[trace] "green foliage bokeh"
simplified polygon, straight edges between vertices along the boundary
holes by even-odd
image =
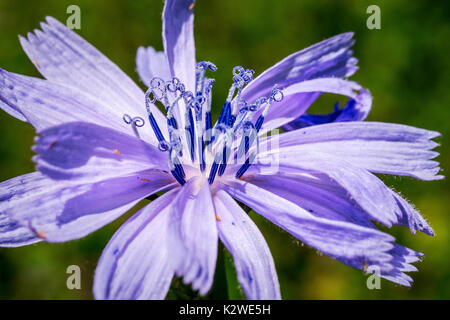
[[[198,0],[195,9],[195,28],[197,59],[213,61],[220,69],[215,73],[214,102],[213,109],[218,110],[225,98],[231,81],[231,69],[238,64],[253,69],[258,74],[289,54],[341,32],[354,31],[356,42],[354,49],[360,69],[352,78],[371,90],[374,98],[373,110],[367,120],[400,123],[440,131],[443,136],[438,139],[441,164],[444,176],[450,163],[448,144],[449,139],[450,99],[449,83],[450,71],[450,3],[446,1],[377,1],[285,0],[281,1],[259,0],[240,0],[210,1]],[[420,234],[412,235],[407,228],[397,227],[383,230],[395,235],[399,243],[425,253],[425,260],[416,264],[420,272],[410,274],[415,280],[412,288],[405,288],[383,280],[381,290],[367,290],[366,277],[359,271],[344,265],[307,247],[252,213],[270,246],[276,264],[283,297],[287,299],[450,299],[450,224],[448,215],[450,186],[447,180],[425,182],[407,178],[382,177],[386,182],[414,203],[435,229],[436,237]],[[76,4],[81,8],[81,35],[113,61],[142,86],[135,71],[135,53],[139,46],[152,46],[161,51],[161,14],[164,1],[50,0],[30,1],[0,0],[0,67],[12,72],[41,77],[21,48],[17,37],[39,27],[39,22],[49,15],[65,23],[68,16],[66,10],[69,5]],[[14,249],[0,248],[0,299],[90,299],[94,270],[103,248],[115,231],[132,213],[127,213],[124,217],[83,239],[62,244],[40,244]],[[11,117],[0,110],[0,181],[33,171],[35,166],[31,160],[34,131],[32,127]],[[82,272],[82,290],[68,290],[66,286],[66,267],[73,264],[80,265]],[[369,30],[366,26],[366,8],[371,4],[377,4],[381,9],[381,30]],[[329,95],[320,98],[312,108],[312,112],[328,112],[339,97]]]

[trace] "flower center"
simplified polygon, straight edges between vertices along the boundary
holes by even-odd
[[[235,173],[235,177],[239,178],[246,172],[253,162],[257,153],[253,147],[258,141],[258,133],[273,102],[280,102],[283,98],[283,92],[274,86],[269,97],[260,97],[250,105],[240,97],[244,86],[253,80],[254,71],[237,66],[233,70],[233,81],[218,119],[213,127],[211,113],[211,96],[214,80],[205,76],[207,70],[216,71],[216,66],[210,62],[202,61],[197,64],[195,94],[185,89],[185,85],[176,77],[166,81],[158,77],[153,78],[145,95],[145,101],[150,125],[159,143],[158,147],[160,151],[169,153],[169,169],[176,180],[183,186],[186,182],[186,175],[183,164],[197,168],[203,174],[207,175],[209,184],[213,184],[216,176],[222,176],[231,161],[241,165]],[[165,137],[152,113],[150,106],[158,101],[165,107],[168,129],[168,138]],[[138,117],[132,118],[128,115],[124,115],[124,121],[132,126],[135,135],[139,138],[138,128],[144,125],[143,119]]]

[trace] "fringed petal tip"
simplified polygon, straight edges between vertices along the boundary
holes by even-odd
[[[27,81],[22,77],[15,77],[16,81],[20,80],[20,86],[14,91],[21,90],[24,86],[32,88],[25,88],[26,95],[22,97],[20,92],[16,94],[21,100],[29,96],[42,93],[46,97],[37,101],[28,98],[20,107],[30,123],[39,129],[71,120],[86,120],[90,122],[102,123],[129,131],[122,121],[123,114],[130,114],[144,118],[146,109],[141,107],[144,100],[144,93],[122,70],[99,51],[76,33],[57,20],[51,17],[47,17],[45,22],[40,24],[42,30],[34,30],[34,33],[28,33],[26,37],[19,37],[19,41],[28,57],[38,70],[48,81],[32,78]],[[154,110],[154,115],[163,129],[166,125],[162,113],[158,110]],[[152,136],[143,131],[143,139],[157,143]],[[55,110],[56,114],[46,115],[48,119],[41,119],[43,114]]]
[[[406,272],[417,272],[418,270],[412,263],[420,261],[424,258],[424,254],[402,246],[395,243],[395,247],[388,253],[393,257],[389,263],[392,269],[385,271],[381,271],[381,277],[382,277],[390,281],[407,287],[411,287],[413,280]]]
[[[412,263],[419,261],[423,258],[423,254],[395,243],[395,238],[378,230],[372,224],[360,226],[354,223],[339,221],[332,218],[323,218],[309,215],[298,206],[294,205],[295,199],[286,194],[276,194],[257,185],[253,178],[250,182],[229,182],[222,187],[237,199],[299,239],[306,244],[346,264],[366,272],[372,266],[377,267],[380,276],[396,283],[409,287],[413,279],[405,273],[418,271]],[[392,217],[393,224],[410,223],[416,229],[432,234],[433,232],[424,219],[400,196],[396,195],[395,200],[402,209],[403,221],[397,216]]]
[[[399,194],[391,190],[394,198],[398,206],[396,213],[398,220],[397,224],[408,227],[413,235],[416,231],[423,232],[431,236],[435,235],[434,231],[425,219],[414,207],[414,206],[405,199]]]

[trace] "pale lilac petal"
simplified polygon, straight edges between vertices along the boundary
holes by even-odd
[[[295,204],[274,194],[245,181],[235,180],[221,183],[222,188],[235,198],[266,218],[287,231],[308,245],[344,263],[362,270],[365,264],[376,264],[385,272],[394,268],[389,262],[392,258],[388,253],[393,247],[392,242],[394,238],[384,233],[374,229],[360,226],[351,223],[315,217]]]
[[[41,241],[36,235],[36,234],[13,219],[6,213],[8,208],[13,204],[12,198],[21,197],[23,193],[33,189],[36,185],[36,182],[41,174],[38,172],[31,173],[16,177],[0,183],[0,247],[15,247],[27,245]]]
[[[140,200],[154,193],[171,188],[175,186],[174,179],[168,174],[152,171],[143,171],[129,175],[112,178],[102,181],[82,184],[71,181],[52,180],[38,172],[23,176],[20,180],[16,179],[1,183],[0,206],[1,212],[28,228],[41,238],[51,242],[61,242],[80,238],[104,226],[129,210]]]
[[[357,122],[333,123],[310,127],[286,133],[280,134],[280,147],[293,146],[300,144],[305,144],[321,142],[348,140],[355,140],[359,138],[367,141],[378,140],[392,141],[409,142],[429,142],[428,140],[433,139],[440,136],[440,133],[410,126],[398,124],[378,122]]]
[[[333,220],[350,222],[367,227],[373,227],[373,223],[370,220],[369,216],[358,206],[354,202],[348,195],[347,191],[338,184],[325,176],[308,174],[299,172],[294,175],[289,172],[272,175],[265,175],[257,174],[257,170],[250,169],[244,179],[260,188],[261,188],[279,196],[297,205],[317,217]]]
[[[324,175],[339,185],[346,190],[351,198],[373,219],[389,227],[398,222],[398,206],[390,191],[380,179],[366,170],[338,157],[326,153],[308,152],[304,152],[301,156],[293,157],[291,153],[287,152],[276,152],[277,169],[279,172],[292,173],[301,172]],[[257,161],[267,164],[274,156],[257,156]],[[264,174],[266,170],[265,165],[256,165],[255,163],[254,167]]]
[[[60,84],[77,88],[86,93],[99,99],[109,106],[108,110],[114,109],[129,114],[133,117],[138,116],[145,117],[145,101],[143,92],[121,69],[80,36],[52,17],[46,17],[47,23],[40,23],[43,31],[35,30],[35,34],[29,33],[27,39],[20,37],[20,41],[24,50],[42,75],[47,79]],[[164,127],[165,123],[163,115],[154,105],[153,111],[158,122]]]
[[[195,0],[166,0],[163,13],[163,43],[169,66],[172,76],[180,79],[185,85],[187,90],[195,92],[195,72],[196,68],[195,47],[193,28],[194,17],[193,10],[195,4]]]
[[[443,179],[443,176],[438,174],[440,170],[438,162],[431,160],[440,154],[431,150],[439,145],[431,140],[441,134],[435,132],[403,125],[373,122],[346,122],[344,123],[333,123],[314,126],[284,133],[276,137],[280,150],[271,152],[279,152],[290,156],[292,160],[301,159],[304,153],[312,154],[318,152],[332,155],[352,163],[356,166],[363,168],[375,173],[380,173],[414,177],[425,180]],[[270,138],[266,141],[270,142]]]
[[[368,115],[371,109],[372,101],[372,96],[368,90],[362,89],[356,97],[350,98],[345,106],[341,110],[338,103],[336,103],[333,113],[323,115],[309,114],[305,113],[298,118],[282,127],[285,131],[290,131],[314,125],[336,122],[359,121],[363,121]]]
[[[172,78],[166,56],[163,51],[157,51],[152,47],[139,47],[137,51],[136,59],[137,71],[139,75],[141,80],[147,88],[150,86],[150,82],[153,77],[159,77],[165,80],[168,80]]]
[[[316,216],[328,219],[351,222],[363,226],[370,227],[374,227],[369,215],[356,203],[352,197],[343,186],[330,179],[326,176],[304,172],[300,170],[293,171],[288,168],[282,168],[283,172],[272,175],[259,174],[259,167],[256,165],[250,168],[244,177],[246,181],[250,182],[255,185],[294,203]],[[397,207],[393,209],[397,220],[391,222],[396,225],[408,226],[413,234],[418,230],[430,235],[434,235],[433,230],[419,213],[404,199],[398,194],[394,192],[386,186],[385,188],[391,193],[395,200]]]
[[[359,245],[363,245],[358,237],[364,236],[369,229],[388,237],[388,235],[380,232],[371,224],[352,230],[351,227],[347,230],[348,234],[337,237],[333,235],[337,226],[334,225],[334,221],[340,223],[330,216],[332,220],[319,218],[320,212],[310,212],[317,220],[314,227],[311,227],[311,217],[304,220],[299,219],[301,215],[305,216],[305,211],[294,205],[294,197],[285,193],[275,194],[268,186],[270,182],[266,183],[262,188],[255,184],[255,177],[247,177],[248,182],[240,181],[226,182],[231,188],[225,189],[240,201],[306,243],[335,258],[346,264],[366,271],[368,267],[373,266],[378,267],[382,277],[405,286],[410,286],[411,278],[403,272],[412,272],[417,270],[411,263],[419,261],[423,254],[396,244],[391,245],[392,238],[379,239],[385,243],[380,244],[384,250],[380,250],[377,257],[371,257],[367,254],[374,249],[364,248],[354,249],[350,239],[355,236],[354,240]],[[325,246],[329,252],[324,251],[318,247],[317,243],[310,242],[310,232],[316,233],[318,238],[322,237]],[[348,252],[356,251],[356,257],[345,257],[333,254],[334,250],[342,250]],[[319,221],[325,224],[330,223],[327,227],[323,226],[324,230],[320,233]],[[285,188],[296,187],[288,181],[284,181]],[[343,223],[340,228],[344,225],[358,227],[351,223]],[[332,249],[333,245],[339,246],[339,242],[343,247]],[[371,245],[376,245],[371,241],[366,241]],[[322,182],[318,182],[325,188]],[[287,194],[288,198],[283,197]]]
[[[173,251],[173,255],[179,257],[176,274],[183,277],[184,283],[192,283],[193,290],[199,290],[201,295],[205,295],[211,288],[214,278],[214,274],[217,256],[218,244],[218,232],[216,224],[215,212],[209,184],[205,181],[197,177],[189,180],[183,187],[175,200],[172,214],[171,227],[170,232],[177,236],[177,239],[173,239],[171,247]]]
[[[218,220],[217,225],[219,232],[219,237],[233,257],[238,280],[248,300],[249,299],[265,300],[281,299],[281,295],[277,276],[273,259],[264,237],[253,222],[237,203],[224,191],[218,191],[214,197],[214,203]]]
[[[187,91],[195,92],[196,61],[195,52],[195,46],[193,28],[194,16],[193,11],[195,4],[195,0],[166,0],[163,13],[163,39],[164,49],[170,71],[171,77],[177,77],[185,86]],[[186,106],[183,100],[178,103],[178,107],[174,111],[174,115],[180,127],[185,127],[185,120]],[[185,139],[183,139],[183,144],[186,145]]]
[[[63,122],[81,120],[88,122],[93,121],[102,124],[106,124],[112,122],[111,125],[118,124],[118,121],[114,122],[114,111],[111,113],[101,109],[103,103],[92,97],[86,95],[77,89],[59,85],[49,81],[17,74],[0,69],[0,78],[1,82],[0,93],[3,102],[14,107],[22,113],[26,115],[30,123],[38,129],[43,129]],[[117,113],[117,120],[123,121]]]
[[[352,75],[357,69],[356,65],[357,60],[352,57],[353,52],[349,49],[353,44],[352,33],[344,33],[323,41],[291,55],[286,58],[264,72],[253,81],[243,90],[242,98],[252,104],[259,96],[268,96],[273,86],[277,84],[282,90],[296,83],[319,78],[328,78],[332,77],[341,78],[346,78]],[[304,113],[307,108],[315,101],[320,94],[319,89],[315,92],[303,93],[293,93],[293,95],[284,99],[281,103],[274,104],[267,116],[267,120],[263,125],[262,132],[269,131],[289,122],[295,119]]]
[[[287,87],[295,83],[311,79],[329,77],[333,75],[336,77],[345,78],[350,77],[356,70],[356,59],[352,57],[353,52],[349,48],[354,44],[353,33],[343,33],[330,38],[290,55],[262,73],[246,87],[243,93],[243,98],[247,100],[252,100],[257,98],[262,95],[268,95],[274,84],[278,84],[282,87]]]
[[[33,159],[37,164],[37,169],[55,179],[63,179],[80,182],[99,180],[148,169],[154,169],[164,171],[168,170],[167,154],[160,151],[155,147],[134,137],[105,127],[83,122],[72,122],[41,131],[35,140],[36,144],[33,149],[37,154]]]
[[[0,108],[12,116],[22,121],[27,122],[26,116],[22,113],[21,109],[18,104],[16,95],[13,90],[14,86],[14,81],[12,81],[7,77],[5,77],[5,71],[0,68]]]
[[[112,107],[96,97],[88,95],[76,88],[63,86],[49,81],[36,78],[19,75],[0,69],[0,100],[9,105],[15,106],[37,130],[41,130],[64,123],[78,121],[93,123],[113,128],[122,132],[133,134],[133,130],[130,125],[126,124],[123,119],[125,113],[124,109],[116,108]],[[151,130],[140,130],[141,138],[150,143],[157,144],[157,140]],[[143,110],[146,110],[143,104]]]
[[[178,190],[173,190],[161,196],[142,209],[122,225],[112,238],[103,252],[96,269],[94,281],[94,295],[96,299],[164,299],[170,286],[171,281],[174,274],[173,254],[170,250],[168,238],[171,237],[169,225],[171,210],[171,204]]]
[[[4,213],[0,212],[0,247],[16,247],[23,246],[35,243],[42,240],[38,237],[37,237],[35,233],[10,218]]]

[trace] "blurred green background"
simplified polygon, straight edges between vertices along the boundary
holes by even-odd
[[[198,0],[196,6],[195,34],[198,60],[211,60],[220,68],[215,74],[214,101],[220,106],[224,100],[231,81],[231,69],[238,64],[253,69],[258,74],[289,54],[341,32],[354,31],[356,42],[354,50],[361,69],[352,78],[371,90],[374,98],[373,110],[367,120],[401,123],[435,130],[442,133],[439,161],[444,169],[449,167],[450,155],[448,147],[450,111],[450,41],[450,1],[360,1],[292,0],[288,1],[250,0],[203,1]],[[450,299],[450,221],[449,217],[450,189],[448,179],[432,182],[417,181],[410,178],[382,177],[386,182],[414,203],[435,229],[436,237],[431,237],[421,234],[411,235],[407,228],[395,227],[387,231],[396,236],[399,243],[425,253],[425,260],[416,264],[420,272],[409,274],[416,280],[410,289],[382,280],[381,290],[369,290],[366,286],[366,277],[360,271],[344,265],[309,248],[299,245],[297,241],[268,222],[252,214],[268,241],[276,264],[283,297],[287,299]],[[63,22],[67,19],[66,7],[75,3],[81,7],[81,28],[78,32],[142,85],[135,71],[135,54],[138,47],[150,45],[161,51],[161,15],[164,1],[114,1],[106,0],[86,1],[46,0],[34,1],[0,0],[0,67],[13,72],[35,76],[40,76],[22,50],[17,37],[37,28],[46,15],[51,15]],[[94,270],[103,248],[118,227],[132,213],[128,213],[117,221],[83,239],[62,244],[40,244],[14,249],[0,248],[0,299],[90,299]],[[34,134],[33,127],[14,119],[0,110],[0,181],[34,170],[31,148]],[[66,289],[66,267],[73,264],[80,265],[82,272],[82,290],[71,290]],[[381,30],[369,30],[366,26],[366,9],[372,3],[381,7]],[[338,96],[322,96],[312,108],[311,112],[329,112]]]

